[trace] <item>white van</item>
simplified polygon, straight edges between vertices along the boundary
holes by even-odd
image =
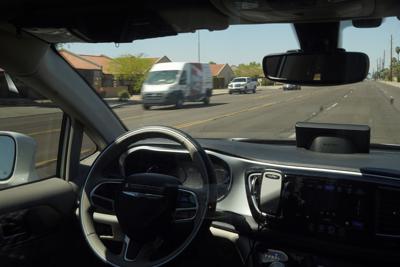
[[[151,106],[168,105],[175,105],[176,108],[181,108],[184,102],[202,102],[207,105],[209,102],[212,94],[213,82],[209,64],[197,63],[174,62],[173,62],[155,64],[151,69],[141,89],[143,108],[148,110]]]

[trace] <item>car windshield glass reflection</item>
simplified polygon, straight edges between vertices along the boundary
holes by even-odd
[[[164,84],[171,84],[175,82],[177,78],[177,71],[153,71],[155,72],[150,72],[148,77],[146,81],[146,83],[151,85]]]
[[[233,79],[232,82],[246,82],[246,79],[242,78],[235,78],[237,79]]]

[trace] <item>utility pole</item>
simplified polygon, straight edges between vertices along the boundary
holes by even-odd
[[[200,30],[196,31],[198,32],[198,61],[200,64]]]
[[[391,34],[390,43],[390,70],[389,79],[391,82],[393,77],[392,74],[393,76],[392,70],[393,72],[392,64],[392,60],[393,54],[392,56],[393,46],[393,39]]]
[[[377,63],[378,78],[380,79],[381,64],[381,60],[378,56]]]
[[[385,48],[383,52],[382,66],[382,70],[384,70],[385,66]]]
[[[376,60],[376,72],[377,72],[376,76],[378,80],[380,78],[379,75],[380,77],[379,72],[380,65],[381,63],[379,61],[379,56]]]

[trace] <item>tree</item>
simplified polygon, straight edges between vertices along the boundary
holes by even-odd
[[[400,47],[397,46],[395,49],[395,51],[397,54],[397,61],[399,61]]]
[[[141,55],[133,56],[135,55],[126,54],[128,55],[123,55],[112,60],[110,64],[110,70],[113,74],[116,79],[121,81],[128,86],[128,90],[130,94],[137,93],[139,92],[145,76],[151,67],[153,63],[154,63],[152,59],[145,58]]]
[[[209,61],[209,64],[215,64],[217,63],[213,61]]]
[[[261,66],[262,65],[256,62],[251,62],[248,64],[239,64],[235,69],[234,71],[236,76],[255,77],[263,77],[263,71]]]

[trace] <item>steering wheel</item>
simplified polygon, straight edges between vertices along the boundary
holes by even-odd
[[[101,152],[93,164],[86,179],[81,196],[79,209],[81,226],[87,242],[96,255],[105,262],[115,266],[137,267],[160,266],[170,261],[180,254],[193,241],[200,229],[206,216],[214,211],[216,202],[215,183],[216,179],[212,163],[202,147],[189,135],[179,130],[163,126],[148,126],[123,134]],[[182,185],[176,177],[154,173],[138,173],[127,176],[121,174],[120,178],[107,177],[105,170],[114,162],[119,162],[122,169],[121,157],[136,143],[151,138],[159,138],[168,139],[176,142],[186,149],[193,163],[201,174],[202,183],[195,188]],[[103,200],[113,208],[108,212],[102,212],[97,209],[100,203],[94,203],[94,195],[100,186],[104,192],[111,192]],[[110,226],[112,230],[110,236],[103,236],[97,233],[96,222]],[[121,242],[122,246],[121,250],[111,249],[103,243],[106,240]],[[183,232],[187,233],[181,239],[175,237]],[[171,246],[171,233],[179,233],[172,236],[173,241]]]

